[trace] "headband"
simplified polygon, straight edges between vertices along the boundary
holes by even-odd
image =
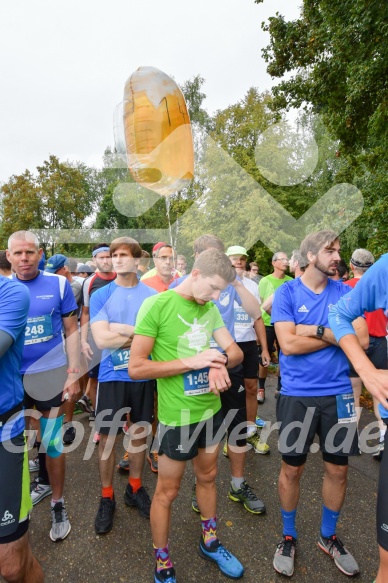
[[[362,263],[358,261],[351,258],[351,262],[355,267],[364,268],[368,268],[373,265],[373,262],[368,262]]]
[[[103,252],[110,252],[110,248],[106,246],[103,246],[96,249],[92,252],[92,256],[95,257],[98,253]]]

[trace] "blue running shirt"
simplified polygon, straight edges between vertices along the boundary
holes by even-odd
[[[143,301],[153,295],[157,295],[156,291],[148,286],[140,282],[134,287],[130,288],[119,286],[115,281],[94,292],[90,299],[90,322],[105,321],[112,323],[117,323],[135,326],[136,318]],[[99,382],[116,381],[124,381],[133,382],[128,373],[128,362],[130,349],[127,348],[123,349],[103,349],[98,378]]]
[[[30,301],[29,293],[24,286],[14,280],[0,276],[0,329],[10,335],[14,342],[0,360],[0,376],[1,380],[0,391],[0,414],[5,413],[23,401],[24,391],[20,373],[24,343],[24,333]],[[24,415],[22,410],[16,417],[14,422],[8,423],[0,428],[0,442],[10,439],[21,433],[24,428]]]
[[[320,350],[307,354],[285,356],[280,350],[280,365],[282,384],[281,393],[290,396],[321,396],[345,394],[352,391],[351,384],[348,376],[349,370],[347,359],[341,348],[331,345]],[[282,322],[292,322],[298,324],[329,326],[328,316],[330,307],[348,292],[348,287],[339,282],[328,279],[326,287],[320,294],[316,294],[302,283],[301,278],[296,279],[285,283],[276,290],[273,303],[271,323]]]
[[[351,322],[366,311],[370,312],[380,308],[382,308],[388,316],[388,254],[384,254],[374,265],[372,265],[362,277],[355,288],[344,296],[337,304],[331,307],[329,316],[329,320],[337,341],[347,334],[354,334]],[[388,411],[379,403],[379,412],[382,417],[388,418]]]
[[[71,287],[65,277],[44,271],[38,274],[34,279],[19,282],[26,286],[30,294],[30,306],[25,333],[23,358],[21,370],[22,374],[31,374],[46,371],[66,365],[67,359],[64,348],[62,329],[63,328],[62,315],[78,310]]]

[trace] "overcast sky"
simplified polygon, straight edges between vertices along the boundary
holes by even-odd
[[[210,113],[241,100],[249,88],[270,89],[272,82],[265,70],[266,65],[261,56],[261,48],[268,43],[268,36],[262,32],[260,23],[278,11],[289,19],[298,17],[301,0],[268,0],[258,5],[252,0],[79,0],[2,0],[0,7],[0,64],[1,86],[0,129],[0,182],[27,169],[33,170],[52,154],[63,160],[79,160],[91,165],[100,166],[103,152],[108,145],[113,145],[113,113],[116,105],[121,102],[126,79],[140,66],[154,66],[171,75],[180,83],[198,74],[205,78],[206,107]]]

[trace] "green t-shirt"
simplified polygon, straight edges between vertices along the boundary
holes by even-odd
[[[258,287],[260,297],[263,301],[271,295],[284,283],[293,279],[292,277],[286,275],[283,279],[279,279],[270,274],[260,280]],[[262,309],[262,318],[265,326],[271,326],[271,316]]]
[[[135,334],[156,338],[151,355],[153,361],[163,362],[177,359],[192,356],[209,348],[212,335],[214,331],[224,326],[219,310],[212,302],[208,302],[204,305],[185,299],[172,289],[146,299],[141,306],[136,321]],[[158,415],[160,422],[166,425],[186,425],[209,419],[218,412],[221,406],[220,398],[209,391],[208,375],[210,370],[206,368],[170,377],[158,379]]]

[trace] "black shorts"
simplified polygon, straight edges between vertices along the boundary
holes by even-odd
[[[88,378],[94,378],[98,379],[100,364],[102,356],[102,350],[98,348],[94,340],[94,339],[90,329],[88,333],[87,341],[90,346],[93,353],[92,358],[88,363]]]
[[[246,342],[237,343],[240,348],[244,354],[244,359],[242,363],[243,369],[243,377],[246,379],[257,379],[257,374],[259,362],[259,358],[258,349],[256,341],[248,341]]]
[[[387,347],[387,341],[386,337],[379,337],[369,336],[369,346],[366,352],[366,354],[375,367],[375,368],[379,369],[388,370]],[[349,365],[349,376],[352,378],[357,378],[358,375],[350,361],[348,361]]]
[[[0,442],[0,544],[5,544],[10,543],[19,539],[27,532],[29,524],[29,515],[32,508],[29,486],[28,453],[25,444],[24,431],[10,440],[4,442]],[[17,447],[17,451],[11,451],[12,446]]]
[[[268,350],[270,354],[274,352],[278,349],[278,344],[274,326],[265,326],[267,342]],[[259,363],[262,367],[261,357],[261,354],[262,348],[259,344],[258,350],[259,358]]]
[[[158,454],[161,455],[165,454],[168,458],[179,461],[187,461],[192,459],[198,455],[198,450],[218,445],[222,440],[225,434],[223,422],[223,415],[220,409],[213,417],[205,421],[202,421],[188,425],[172,427],[159,423],[156,437],[159,444]]]
[[[280,394],[276,406],[277,421],[281,423],[279,431],[279,450],[283,457],[306,456],[312,446],[315,435],[319,437],[320,443],[319,447],[322,452],[331,456],[345,457],[359,454],[357,423],[355,413],[353,392],[346,395],[317,397],[297,397]]]
[[[96,414],[95,427],[98,432],[106,435],[110,433],[117,434],[123,426],[127,414],[130,410],[131,423],[152,423],[154,419],[154,411],[155,381],[150,381],[136,382],[122,381],[100,382],[98,386]],[[115,426],[112,426],[112,422],[115,416],[120,410],[123,410],[123,414],[116,418]],[[100,412],[107,412],[100,416]]]
[[[220,393],[222,409],[225,422],[225,427],[228,434],[228,438],[230,445],[242,447],[246,445],[246,430],[247,422],[246,399],[243,370],[243,366],[241,364],[231,369],[227,369],[232,385],[227,391]]]
[[[22,376],[24,388],[24,404],[26,409],[32,409],[34,405],[38,411],[48,411],[55,407],[59,407],[63,404],[62,399],[62,395],[67,378],[67,364],[58,368],[32,374],[26,374]]]
[[[388,490],[388,427],[385,436],[384,452],[380,467],[376,515],[377,535],[377,541],[380,546],[388,552],[388,498],[387,494]],[[384,422],[388,425],[388,419],[384,418]]]

